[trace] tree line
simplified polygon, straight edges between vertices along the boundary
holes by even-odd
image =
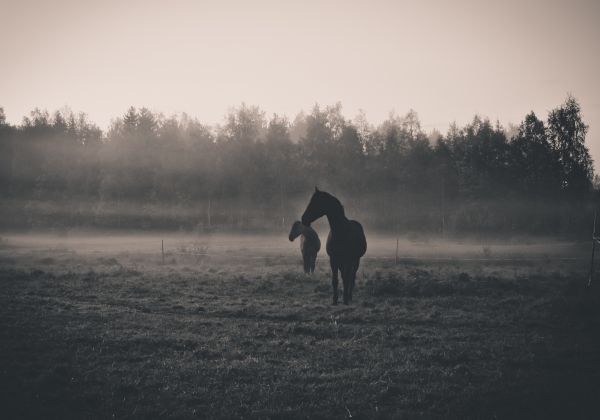
[[[19,125],[8,124],[0,107],[0,188],[4,197],[0,210],[2,227],[81,227],[213,229],[218,227],[263,229],[290,225],[302,211],[315,185],[339,196],[350,214],[373,228],[397,232],[416,231],[447,234],[475,232],[567,234],[587,229],[595,197],[593,164],[585,143],[588,126],[584,123],[579,102],[570,95],[543,120],[531,111],[518,126],[507,129],[478,115],[462,128],[453,123],[446,133],[425,133],[414,110],[402,115],[393,114],[376,127],[361,113],[351,120],[343,117],[341,104],[323,107],[316,104],[309,113],[300,112],[293,121],[276,114],[269,117],[258,107],[244,104],[229,111],[220,125],[209,126],[185,114],[167,117],[144,108],[131,108],[122,116],[115,119],[105,133],[81,112],[33,110]]]

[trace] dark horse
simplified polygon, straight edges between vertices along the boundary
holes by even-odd
[[[317,233],[309,226],[304,226],[300,221],[296,221],[292,226],[289,236],[289,240],[291,241],[295,240],[298,236],[301,236],[300,247],[303,258],[304,266],[304,273],[313,273],[315,269],[317,254],[321,247],[321,243]]]
[[[337,304],[338,298],[338,269],[341,273],[344,287],[344,305],[352,301],[352,293],[361,257],[365,254],[367,247],[366,239],[361,224],[356,221],[347,219],[345,215],[343,207],[338,199],[328,193],[320,191],[315,187],[315,191],[301,219],[303,225],[308,226],[317,219],[326,215],[330,226],[330,232],[327,240],[326,251],[330,258],[332,272],[333,304]]]

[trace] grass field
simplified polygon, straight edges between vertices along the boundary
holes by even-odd
[[[395,263],[395,238],[371,238],[369,251],[359,271],[353,305],[332,306],[328,262],[322,250],[313,276],[303,275],[297,243],[288,243],[285,233],[280,237],[217,235],[209,236],[167,236],[163,261],[160,236],[106,235],[68,237],[3,235],[0,248],[0,418],[22,418],[220,418],[329,418],[597,418],[600,411],[600,302],[598,288],[586,289],[589,247],[562,243],[455,243],[407,239],[398,244],[399,262]]]

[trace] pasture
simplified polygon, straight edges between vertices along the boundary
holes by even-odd
[[[594,418],[600,410],[600,286],[586,290],[589,261],[589,244],[535,242],[465,243],[403,239],[399,243],[396,263],[396,238],[368,236],[369,248],[359,270],[352,304],[332,306],[328,259],[322,248],[314,275],[304,275],[298,244],[280,236],[236,235],[3,235],[0,244],[0,415],[4,418],[228,419],[462,418]]]

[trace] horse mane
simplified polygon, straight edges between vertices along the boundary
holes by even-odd
[[[329,200],[333,207],[332,210],[339,212],[342,216],[345,216],[345,211],[343,206],[339,200],[334,196],[329,193],[325,192],[321,192],[325,198],[326,197]]]

